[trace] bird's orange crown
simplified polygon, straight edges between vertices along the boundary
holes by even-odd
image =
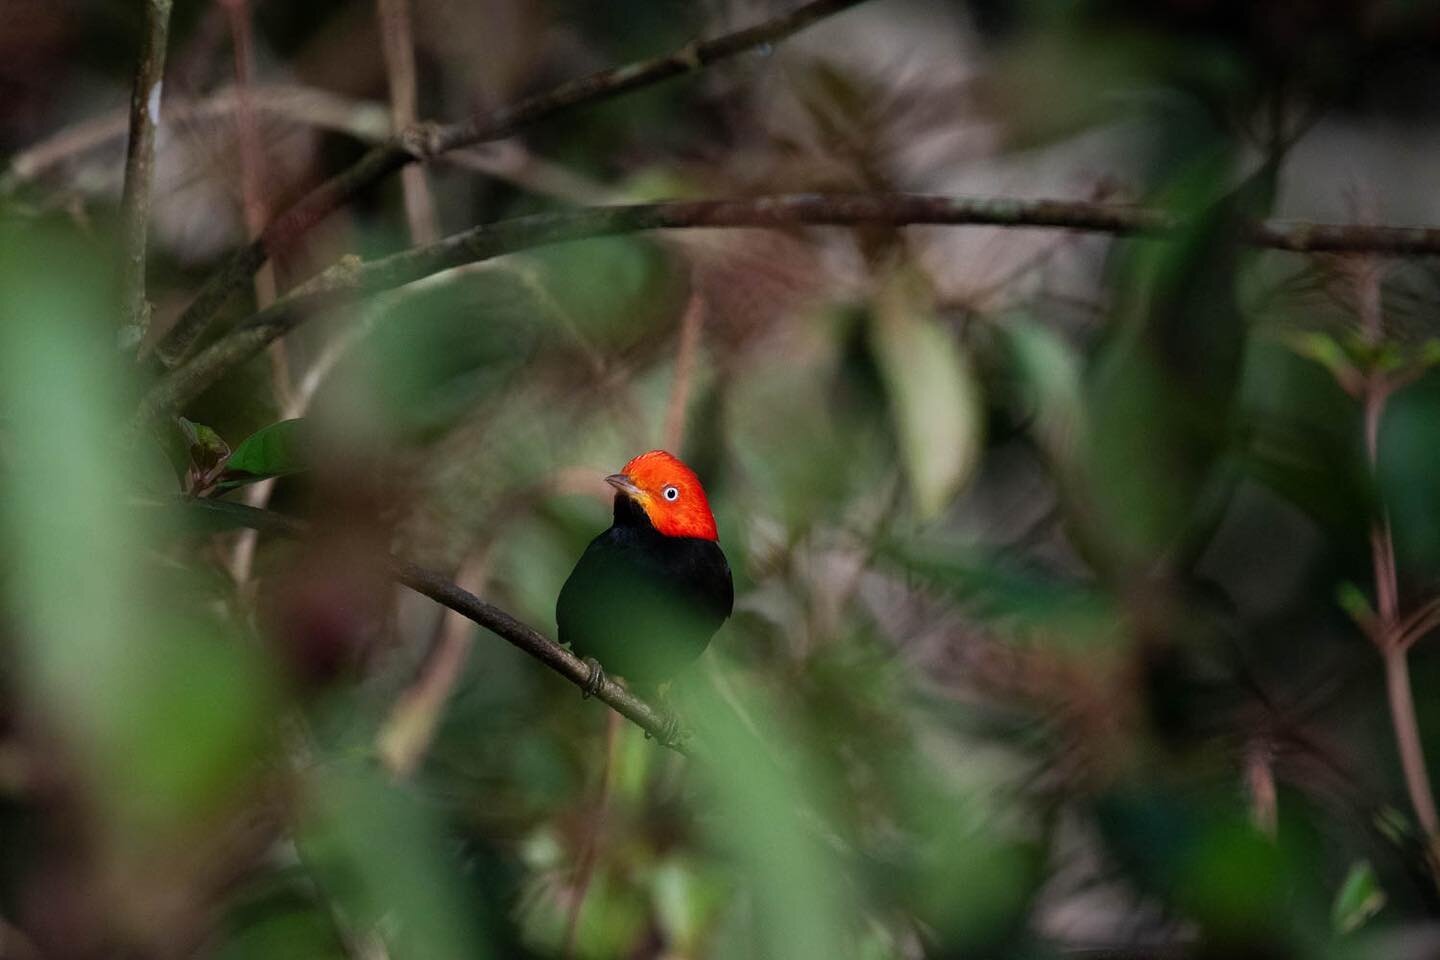
[[[625,465],[621,473],[607,477],[607,482],[642,508],[657,531],[666,536],[698,538],[713,541],[718,540],[717,528],[703,488],[695,472],[676,457],[663,450],[653,450],[635,457]]]

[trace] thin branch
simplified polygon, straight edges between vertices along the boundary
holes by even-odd
[[[396,779],[407,779],[417,769],[431,742],[452,691],[461,675],[473,641],[473,627],[469,619],[453,610],[446,610],[439,623],[432,648],[422,666],[418,678],[399,698],[377,737],[377,749],[385,766]],[[483,551],[462,564],[456,579],[457,584],[472,592],[482,589],[488,573],[489,551]]]
[[[374,101],[349,99],[318,88],[283,84],[251,85],[245,92],[253,113],[341,134],[371,145],[388,140],[392,131],[389,107]],[[440,158],[446,165],[506,181],[530,193],[580,204],[602,203],[608,192],[605,186],[552,161],[533,154],[514,138],[452,151]],[[12,156],[0,177],[0,195],[8,195],[60,167],[124,139],[128,129],[128,109],[111,111],[64,128]],[[167,97],[162,108],[162,126],[205,123],[232,119],[239,109],[240,90],[232,84],[203,99]]]
[[[1391,524],[1383,504],[1371,528],[1372,561],[1376,586],[1376,621],[1374,637],[1384,660],[1387,693],[1393,729],[1409,797],[1432,859],[1432,871],[1440,868],[1440,821],[1426,764],[1408,668],[1406,628],[1415,618],[1401,619],[1397,567]],[[1382,370],[1370,370],[1365,376],[1362,394],[1366,458],[1372,475],[1378,471],[1380,425],[1393,387]],[[1380,264],[1366,261],[1357,265],[1357,309],[1365,337],[1372,344],[1379,345],[1385,336]]]
[[[1067,229],[1120,235],[1162,234],[1176,228],[1175,220],[1163,212],[1131,205],[1059,200],[881,194],[822,195],[802,194],[731,200],[689,201],[601,207],[536,214],[478,226],[428,245],[366,263],[350,257],[299,287],[197,354],[191,361],[162,379],[145,398],[139,414],[141,421],[175,412],[224,375],[316,312],[341,304],[351,295],[393,288],[447,269],[543,245],[647,230],[728,227],[784,228],[822,226],[945,224]],[[1285,250],[1310,251],[1319,242],[1351,244],[1350,249],[1440,253],[1440,229],[1267,222],[1250,231],[1251,242]]]
[[[268,258],[289,247],[324,218],[369,186],[415,161],[426,160],[450,150],[505,138],[536,122],[582,104],[598,102],[709,66],[757,47],[770,44],[864,0],[812,0],[794,10],[748,28],[708,41],[690,44],[663,56],[635,62],[565,83],[547,92],[464,122],[445,125],[416,125],[369,151],[355,164],[323,183],[266,227],[260,237],[235,253],[215,271],[155,351],[166,366],[179,365],[218,312]]]
[[[1400,757],[1407,787],[1417,820],[1427,840],[1427,846],[1434,856],[1440,843],[1440,819],[1437,819],[1435,802],[1429,778],[1416,715],[1406,650],[1397,645],[1384,651],[1387,694]]]
[[[129,134],[121,208],[122,234],[125,252],[122,280],[126,322],[131,328],[129,338],[137,344],[142,341],[149,327],[151,309],[147,298],[145,280],[147,237],[153,175],[156,132],[159,123],[166,50],[172,0],[149,0],[145,5],[145,35],[132,91],[129,119]]]
[[[320,89],[294,85],[270,84],[252,86],[247,92],[254,111],[343,134],[368,143],[384,141],[391,133],[388,110],[377,102],[348,99]],[[61,129],[12,156],[0,180],[0,194],[12,192],[21,185],[39,179],[57,167],[105,147],[125,136],[128,129],[128,111],[117,109]],[[205,98],[166,97],[161,113],[162,125],[209,122],[229,119],[237,110],[241,91],[232,84]]]
[[[590,667],[573,653],[503,610],[479,598],[436,572],[393,556],[390,561],[391,574],[396,581],[483,627],[542,663],[583,691],[590,679]],[[690,754],[689,737],[683,732],[666,742],[667,726],[666,715],[616,681],[606,678],[594,696],[668,747],[682,754]],[[183,501],[187,507],[208,513],[221,522],[292,538],[304,537],[307,527],[303,522],[272,511],[256,509],[236,502],[199,499]]]
[[[409,0],[376,0],[389,92],[393,130],[404,130],[416,123],[418,92]],[[411,165],[401,171],[403,197],[411,242],[417,244],[432,242],[440,237],[434,202],[423,167]]]
[[[1440,596],[1431,599],[1411,613],[1409,617],[1400,625],[1395,643],[1403,648],[1408,649],[1440,624]]]
[[[695,364],[705,312],[705,302],[698,291],[692,291],[681,321],[662,443],[663,447],[677,454],[682,452]]]
[[[269,205],[266,195],[266,157],[251,95],[254,54],[250,0],[220,0],[227,12],[231,30],[237,94],[235,116],[236,136],[239,145],[243,217],[249,236],[257,236],[269,218]],[[290,404],[291,386],[288,358],[282,341],[277,341],[269,347],[272,380],[276,401],[282,409]],[[277,288],[273,263],[267,263],[254,277],[256,304],[262,310],[276,299]],[[251,490],[252,496],[261,497],[260,491]],[[257,506],[264,506],[263,500],[251,502]],[[261,488],[268,495],[269,484]]]

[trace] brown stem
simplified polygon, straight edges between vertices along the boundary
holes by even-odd
[[[687,201],[601,207],[537,214],[477,226],[431,244],[364,264],[350,258],[308,282],[248,320],[163,379],[148,394],[139,413],[142,420],[175,412],[215,381],[316,312],[337,305],[351,294],[392,288],[450,268],[538,246],[594,237],[660,229],[731,227],[771,227],[942,224],[1066,229],[1122,235],[1141,233],[1158,234],[1175,229],[1175,221],[1163,212],[1124,204],[999,197],[950,197],[902,194],[798,194],[730,200]],[[1440,229],[1261,224],[1252,234],[1281,249],[1307,249],[1317,232],[1358,230],[1357,241],[1403,246],[1407,242],[1429,242],[1440,253]]]
[[[1273,762],[1273,746],[1268,740],[1258,738],[1245,750],[1245,779],[1251,802],[1251,821],[1255,828],[1269,838],[1274,839],[1277,833],[1278,819],[1278,807],[1276,785]]]
[[[1386,683],[1392,719],[1408,792],[1420,826],[1433,845],[1440,834],[1440,824],[1426,766],[1414,704],[1406,651],[1396,646],[1385,651]]]
[[[380,23],[392,118],[392,129],[405,130],[417,122],[418,92],[409,0],[377,0],[377,10]],[[411,164],[401,171],[403,197],[411,242],[418,244],[433,242],[439,235],[434,202],[424,169]]]
[[[126,323],[132,327],[131,336],[137,343],[142,342],[149,328],[151,310],[146,293],[145,275],[148,224],[150,213],[156,132],[159,124],[166,50],[172,0],[149,0],[145,4],[145,36],[132,91],[129,119],[129,131],[121,209],[122,234],[125,252],[122,279]]]
[[[504,138],[540,120],[579,105],[601,101],[699,69],[779,40],[863,0],[812,0],[793,10],[748,28],[715,39],[688,45],[661,57],[635,62],[565,83],[547,92],[465,122],[443,125],[421,125],[401,132],[386,143],[375,147],[353,165],[325,182],[271,223],[257,239],[233,254],[208,280],[155,351],[167,367],[181,363],[215,315],[269,257],[289,247],[332,212],[371,185],[406,166],[461,147]]]
[[[1440,849],[1440,822],[1427,769],[1408,670],[1406,631],[1399,609],[1398,576],[1391,524],[1382,504],[1380,515],[1372,524],[1371,541],[1377,601],[1375,637],[1385,663],[1386,687],[1395,738],[1411,803],[1432,855],[1432,866],[1440,867],[1434,856]],[[1371,371],[1366,379],[1363,401],[1365,448],[1372,477],[1378,470],[1380,424],[1392,389],[1383,372]],[[1363,330],[1370,343],[1380,343],[1384,333],[1383,302],[1378,264],[1361,263],[1358,275],[1358,309]]]

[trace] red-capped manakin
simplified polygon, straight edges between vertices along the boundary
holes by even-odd
[[[613,525],[591,542],[560,592],[556,612],[560,641],[586,660],[591,669],[586,694],[597,692],[607,670],[634,685],[653,687],[666,681],[697,658],[732,611],[734,593],[730,569],[718,542],[717,528],[702,486],[694,471],[666,451],[655,450],[637,456],[605,481],[615,488]]]

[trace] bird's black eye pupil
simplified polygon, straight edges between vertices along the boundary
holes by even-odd
[[[671,486],[664,488],[664,495],[667,500],[674,501],[678,499],[679,493],[678,488]]]

